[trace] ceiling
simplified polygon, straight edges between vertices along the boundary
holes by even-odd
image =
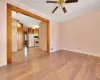
[[[100,0],[80,0],[76,3],[64,4],[67,10],[67,12],[65,15],[61,9],[58,9],[53,15],[52,13],[53,9],[58,5],[56,4],[54,4],[46,3],[46,0],[15,0],[13,1],[17,1],[17,2],[29,7],[38,11],[52,18],[52,19],[57,21],[60,22],[67,20],[69,20],[76,17],[89,13],[97,10],[100,10]]]
[[[12,18],[15,19],[20,20],[18,21],[24,25],[24,27],[28,28],[32,28],[38,25],[41,21],[37,19],[30,17],[20,13],[16,14],[16,12],[14,11],[12,11]]]

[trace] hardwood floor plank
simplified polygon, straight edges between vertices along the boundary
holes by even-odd
[[[87,55],[73,52],[67,51],[62,50],[48,54],[44,51],[42,51],[37,48],[29,48],[27,53],[25,52],[24,54],[24,50],[21,50],[16,53],[13,53],[13,63],[11,64],[0,68],[0,80],[100,80],[100,58],[99,58],[92,56]]]

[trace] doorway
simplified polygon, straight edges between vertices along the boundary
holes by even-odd
[[[26,47],[28,47],[28,35],[26,31],[24,31],[24,41],[23,45]]]
[[[50,34],[49,36],[50,32],[50,28],[49,30],[50,25],[49,27],[50,23],[49,20],[48,20],[37,15],[22,9],[12,5],[8,4],[7,5],[7,62],[8,64],[12,63],[12,16],[11,18],[12,14],[12,10],[17,12],[31,17],[42,21],[46,23],[47,25],[47,52],[50,53]],[[27,43],[26,41],[25,44]],[[36,41],[36,43],[37,43],[37,42]]]

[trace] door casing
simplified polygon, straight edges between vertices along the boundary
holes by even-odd
[[[13,63],[12,62],[12,10],[18,12],[18,13],[22,13],[23,14],[31,17],[42,21],[47,23],[47,52],[50,53],[50,21],[49,20],[35,14],[20,8],[10,4],[7,4],[7,64]]]

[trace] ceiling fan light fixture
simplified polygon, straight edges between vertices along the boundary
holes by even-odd
[[[55,0],[60,4],[64,3],[64,0]]]
[[[56,8],[55,8],[52,13],[54,13],[57,9],[57,8],[61,7],[59,8],[63,8],[62,9],[65,14],[67,11],[65,7],[63,5],[64,3],[68,4],[69,3],[75,3],[79,1],[77,0],[57,0],[55,1],[47,1],[47,3],[57,3],[58,4]]]

